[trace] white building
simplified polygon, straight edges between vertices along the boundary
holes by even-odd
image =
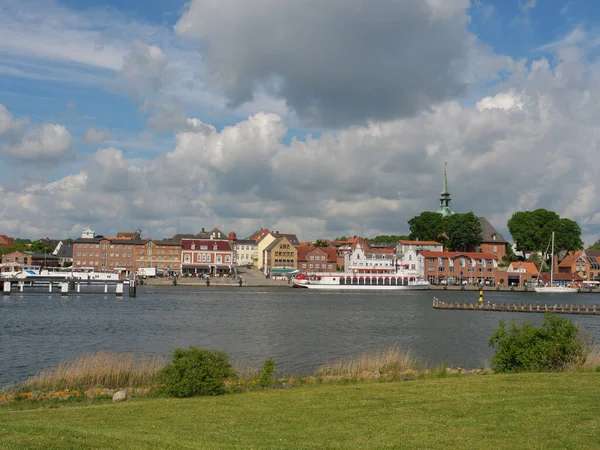
[[[236,258],[238,266],[244,266],[248,267],[257,265],[259,257],[258,254],[258,246],[255,240],[248,239],[237,240],[236,253]]]

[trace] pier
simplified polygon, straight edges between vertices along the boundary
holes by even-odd
[[[437,297],[433,297],[433,309],[456,310],[483,311],[510,312],[535,313],[544,313],[548,312],[562,314],[593,315],[600,315],[600,305],[572,305],[524,304],[517,304],[481,302],[474,303],[460,302],[448,302],[440,301]]]
[[[128,295],[132,298],[137,296],[136,280],[103,281],[97,281],[66,279],[58,280],[50,278],[38,277],[34,279],[8,279],[0,280],[0,285],[3,295],[7,296],[13,293],[60,293],[61,296],[67,296],[72,293],[77,295],[82,294],[97,294],[102,293],[106,294],[113,293],[117,297],[122,297],[125,290],[125,286],[127,286]]]

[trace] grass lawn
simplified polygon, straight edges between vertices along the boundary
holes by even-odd
[[[0,408],[0,448],[208,448],[212,449],[329,448],[334,449],[371,448],[502,448],[575,449],[600,447],[600,373],[567,373],[563,374],[527,374],[457,377],[400,382],[330,385],[187,399],[137,399],[116,404],[21,411]]]

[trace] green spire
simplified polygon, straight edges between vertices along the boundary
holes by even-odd
[[[447,162],[445,162],[444,171],[444,188],[441,193],[440,202],[440,209],[438,213],[445,217],[449,216],[455,214],[450,207],[451,200],[450,196],[450,192],[448,191],[447,174]]]
[[[444,188],[442,192],[441,191],[441,195],[450,195],[449,191],[448,193],[447,173],[447,162],[445,162],[444,169]]]

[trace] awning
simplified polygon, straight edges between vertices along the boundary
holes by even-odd
[[[291,268],[271,268],[270,271],[271,275],[288,275],[295,274],[301,272],[297,269]]]
[[[210,269],[211,267],[211,265],[207,264],[189,264],[191,263],[185,264],[185,262],[182,266],[182,268],[187,269],[193,268],[200,269]]]

